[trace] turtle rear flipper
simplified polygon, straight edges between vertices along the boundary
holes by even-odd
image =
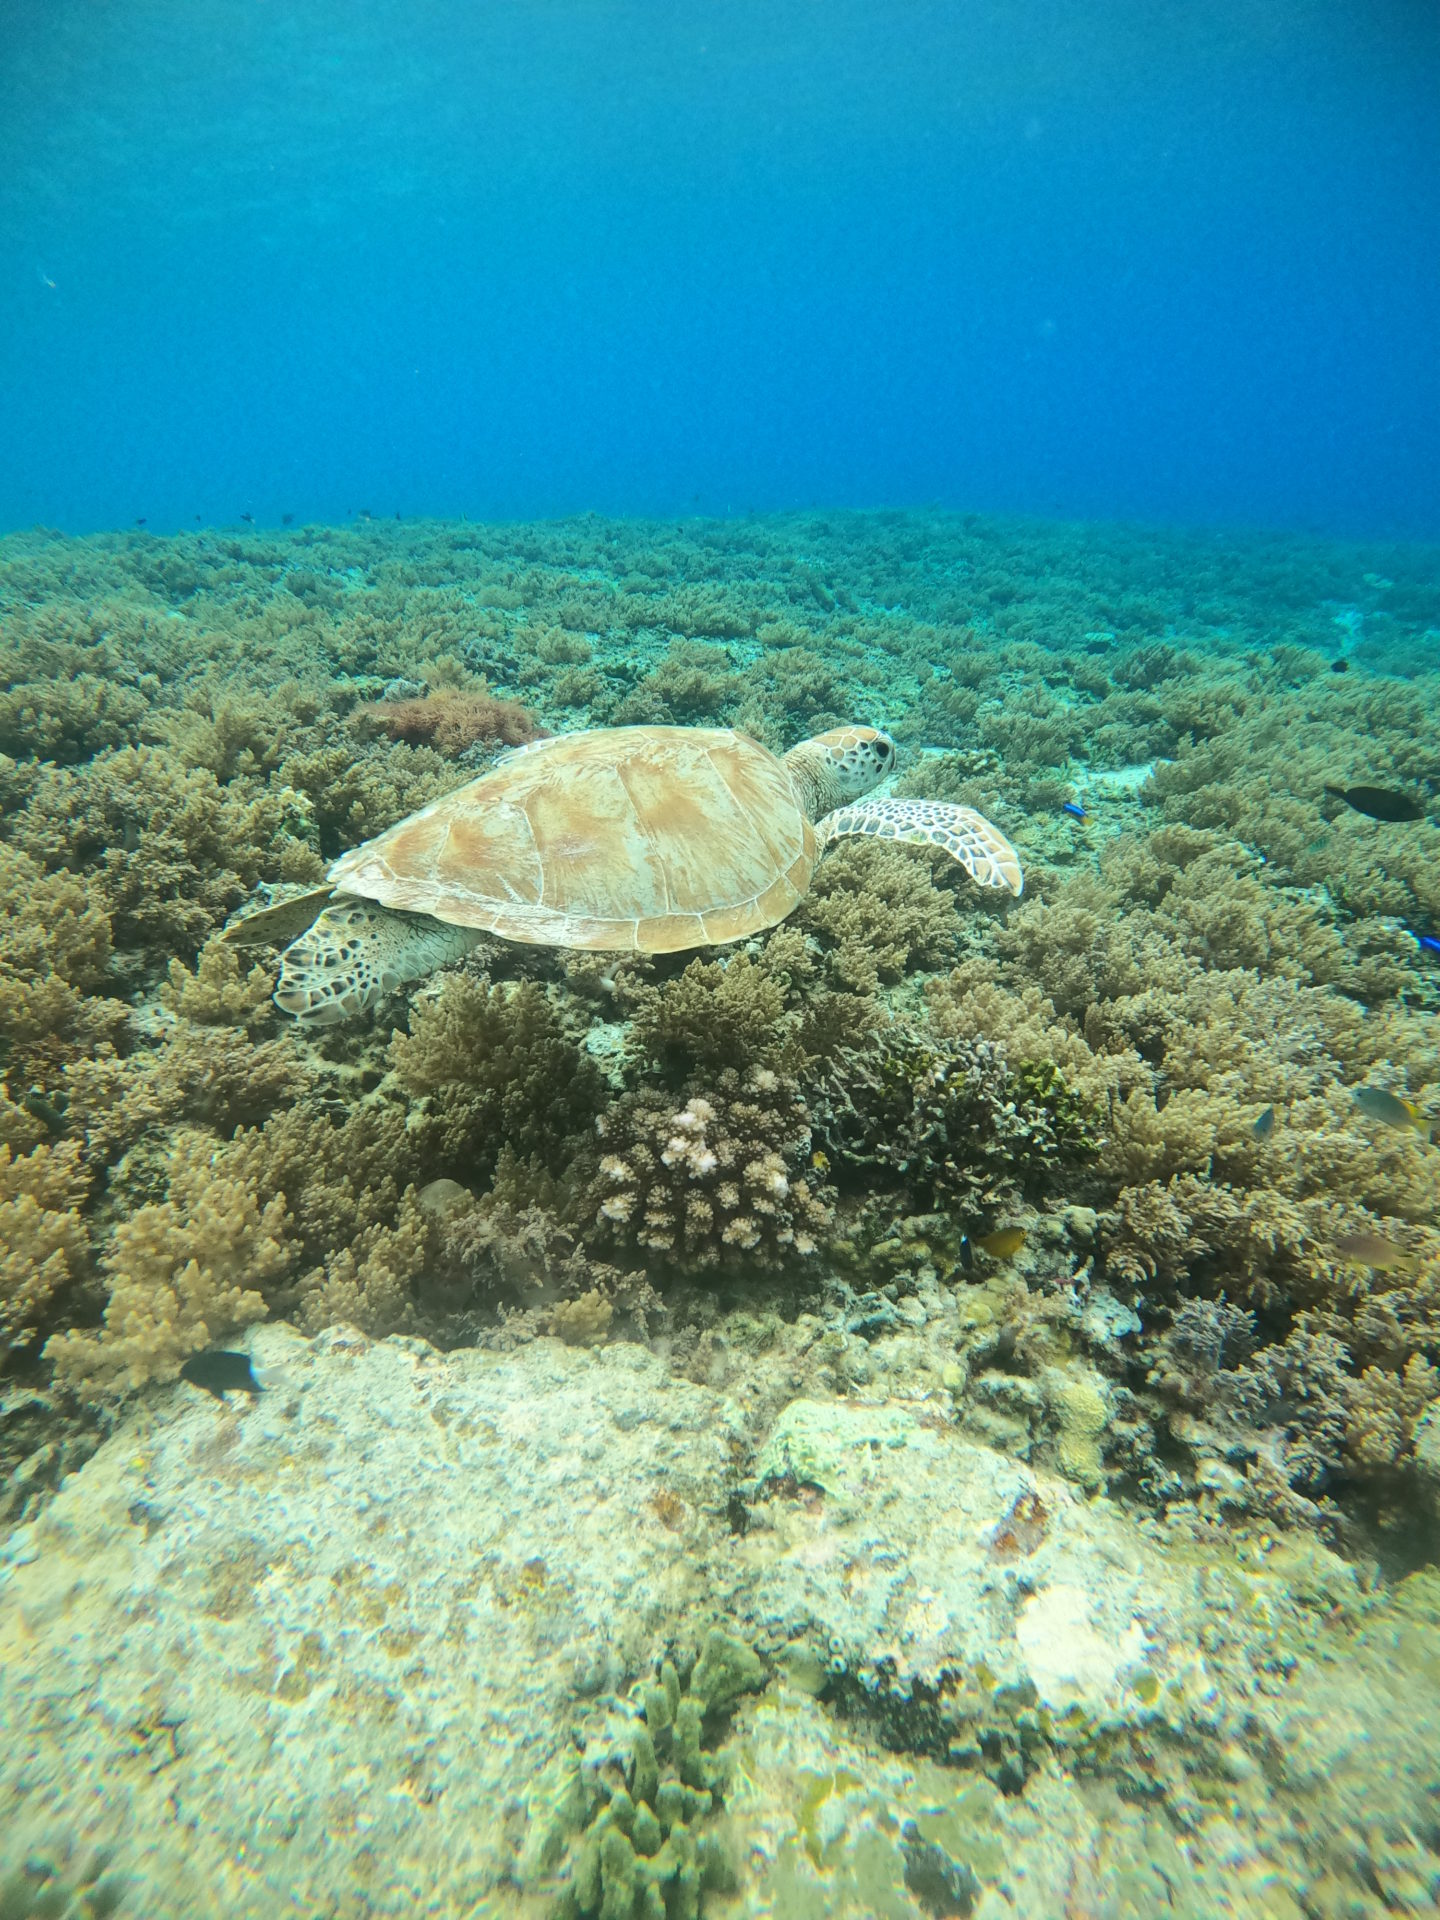
[[[330,1025],[371,1008],[385,995],[471,952],[484,936],[473,929],[444,924],[428,916],[403,914],[360,899],[341,898],[325,909],[283,955],[274,1004],[308,1026]]]
[[[221,937],[228,944],[241,947],[266,944],[285,945],[297,938],[309,928],[333,897],[333,887],[327,885],[311,889],[244,916],[225,928]]]
[[[862,800],[834,811],[818,823],[815,832],[825,846],[837,838],[858,835],[904,843],[939,847],[960,863],[977,884],[991,888],[1004,887],[1018,897],[1023,890],[1023,874],[1018,855],[1003,834],[978,811],[958,804],[921,799],[874,798]]]

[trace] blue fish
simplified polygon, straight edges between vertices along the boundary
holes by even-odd
[[[1074,801],[1067,801],[1061,804],[1061,811],[1075,819],[1081,821],[1086,820],[1087,816],[1083,807]]]
[[[1275,1114],[1273,1105],[1266,1107],[1253,1124],[1252,1131],[1253,1136],[1258,1142],[1267,1140],[1273,1135],[1275,1124]]]
[[[1440,939],[1433,935],[1415,935],[1422,951],[1440,955]]]

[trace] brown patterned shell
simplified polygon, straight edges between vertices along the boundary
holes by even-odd
[[[754,741],[731,730],[644,726],[593,730],[540,741],[337,860],[328,875],[336,891],[529,944],[659,953],[734,941],[780,922],[807,892],[817,854],[817,839],[781,761]]]

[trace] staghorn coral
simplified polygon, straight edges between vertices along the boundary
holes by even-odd
[[[814,1073],[816,1132],[835,1171],[849,1182],[899,1184],[920,1211],[952,1211],[968,1221],[986,1219],[1024,1193],[1037,1193],[1061,1168],[1094,1155],[1098,1116],[1092,1103],[1071,1091],[1061,1071],[1050,1063],[1008,1063],[1004,1049],[988,1041],[954,1040],[937,1044],[912,1028],[897,1026],[882,1032],[867,1048],[848,1051],[825,1064]]]
[[[101,1264],[111,1286],[100,1329],[74,1329],[52,1336],[45,1349],[59,1382],[81,1397],[94,1399],[174,1376],[186,1357],[270,1312],[268,1297],[291,1270],[294,1258],[283,1198],[262,1203],[237,1166],[202,1133],[179,1134],[171,1148],[168,1198],[140,1208],[117,1225]]]
[[[89,1251],[89,1233],[81,1212],[90,1184],[81,1166],[79,1152],[72,1142],[54,1146],[39,1145],[17,1159],[8,1146],[0,1146],[0,1354],[29,1342],[47,1322],[52,1302],[84,1271]]]
[[[441,1161],[463,1179],[493,1166],[500,1147],[507,1145],[522,1157],[538,1155],[550,1166],[562,1164],[569,1156],[574,1135],[589,1127],[601,1101],[602,1081],[594,1061],[569,1037],[546,990],[530,980],[504,985],[453,974],[434,994],[421,998],[412,1016],[410,1034],[394,1036],[388,1056],[398,1082],[410,1096],[428,1100],[429,1126]]]
[[[744,1076],[729,1068],[684,1098],[645,1087],[622,1096],[596,1122],[603,1157],[584,1205],[594,1222],[587,1237],[599,1244],[635,1248],[651,1267],[692,1269],[720,1264],[770,1268],[813,1253],[832,1222],[830,1195],[810,1166],[810,1117],[795,1085],[758,1066]]]

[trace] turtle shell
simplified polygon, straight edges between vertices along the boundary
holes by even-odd
[[[518,750],[478,779],[433,803],[338,860],[328,875],[335,891],[529,944],[660,953],[738,940],[781,921],[807,892],[818,851],[816,837],[782,761],[745,735],[729,730],[640,725],[557,736]]]

